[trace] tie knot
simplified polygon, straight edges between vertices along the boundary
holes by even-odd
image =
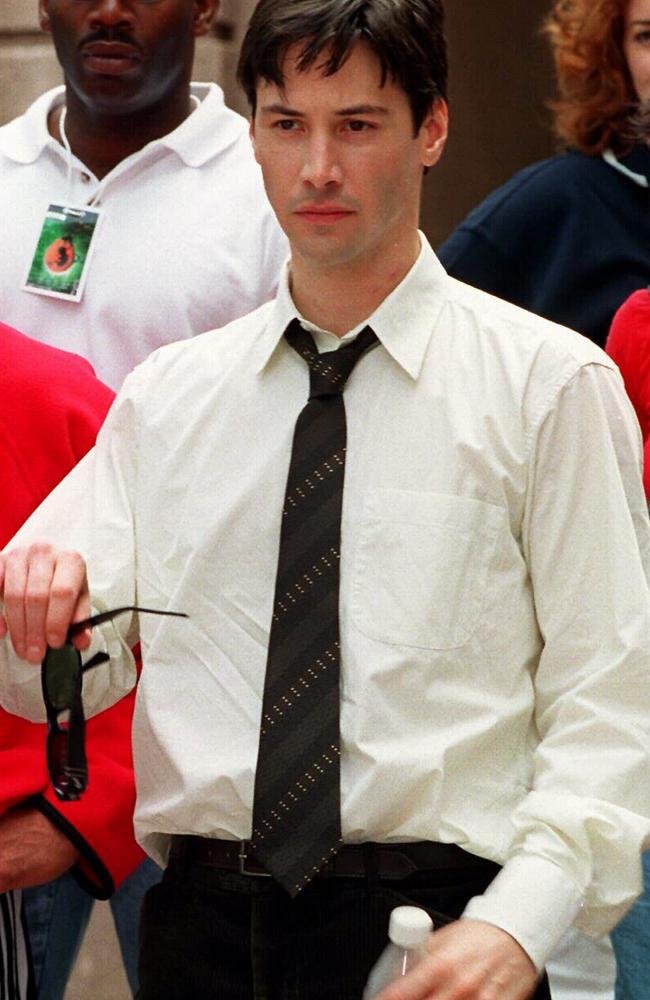
[[[302,327],[298,320],[293,320],[285,332],[285,337],[292,348],[305,359],[310,369],[310,399],[342,394],[348,379],[356,363],[364,353],[377,343],[377,337],[369,327],[365,327],[355,339],[339,349],[319,354],[311,334]]]

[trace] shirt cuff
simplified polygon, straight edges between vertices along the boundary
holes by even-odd
[[[485,893],[470,900],[463,914],[463,918],[479,920],[495,925],[510,934],[526,952],[540,973],[564,934],[574,922],[582,904],[582,894],[564,870],[543,858],[527,854],[519,854],[511,858],[489,886]]]

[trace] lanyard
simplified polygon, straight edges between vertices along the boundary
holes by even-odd
[[[66,152],[67,174],[67,192],[66,203],[72,205],[72,185],[73,163],[73,155],[65,128],[65,123],[67,115],[67,105],[64,105],[61,114],[59,122],[59,130],[63,146]],[[97,205],[104,190],[105,183],[110,174],[101,181],[95,195],[86,203],[89,208]],[[201,101],[196,95],[190,93],[190,99],[194,106],[193,110],[200,107]]]
[[[72,205],[72,185],[73,163],[73,154],[69,142],[65,128],[65,122],[67,114],[67,106],[64,104],[59,121],[59,129],[62,143],[66,152],[67,176],[66,187],[67,185],[66,205]],[[103,191],[103,180],[99,186],[95,194],[88,202],[88,208],[96,205]]]

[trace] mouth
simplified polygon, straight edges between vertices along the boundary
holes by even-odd
[[[352,210],[340,205],[332,204],[324,204],[322,205],[305,205],[296,210],[295,214],[301,219],[307,222],[322,225],[332,225],[348,218],[354,214]]]
[[[80,51],[85,66],[91,72],[98,75],[113,76],[119,76],[131,71],[142,62],[142,57],[138,49],[133,45],[127,43],[109,42],[97,42],[85,44]]]

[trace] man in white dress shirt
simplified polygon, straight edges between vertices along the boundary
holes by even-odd
[[[39,661],[88,612],[135,604],[186,613],[189,620],[127,615],[75,639],[80,648],[109,653],[111,663],[84,676],[87,710],[101,711],[136,682],[130,647],[140,638],[144,662],[134,726],[138,837],[148,852],[169,867],[145,901],[140,972],[142,999],[286,997],[357,1000],[370,966],[383,947],[389,910],[404,901],[442,913],[422,964],[381,1000],[520,1000],[549,997],[542,967],[570,925],[601,936],[623,915],[641,889],[640,852],[650,837],[649,729],[650,529],[641,483],[639,432],[616,369],[602,352],[583,338],[448,278],[417,227],[423,171],[437,164],[447,135],[446,65],[441,0],[260,0],[244,43],[239,74],[253,105],[252,136],[271,202],[291,242],[292,255],[275,300],[224,329],[158,351],[128,378],[95,449],[24,527],[0,562],[4,610],[0,648],[0,697],[9,711],[42,719]],[[259,773],[281,780],[293,763],[281,741],[269,770],[268,735],[275,730],[309,744],[330,711],[331,686],[305,719],[301,708],[330,677],[334,661],[339,737],[260,822],[266,791]],[[298,480],[293,477],[305,434],[335,409],[321,399],[344,399],[348,438]],[[345,469],[339,546],[320,554],[319,537],[337,505],[330,499],[303,521],[294,512],[337,476]],[[341,782],[335,809],[341,838],[290,885],[285,870],[312,847],[301,831],[310,825],[315,842],[332,823],[331,775]],[[305,624],[331,614],[331,595],[314,600],[335,577],[338,640],[323,655]],[[278,624],[293,614],[297,627],[284,641],[287,692],[267,709],[268,686],[276,681]],[[284,590],[288,523],[306,571]],[[331,386],[360,343],[366,348],[342,391]],[[328,790],[304,814],[313,788]],[[268,849],[284,823],[285,842]]]

